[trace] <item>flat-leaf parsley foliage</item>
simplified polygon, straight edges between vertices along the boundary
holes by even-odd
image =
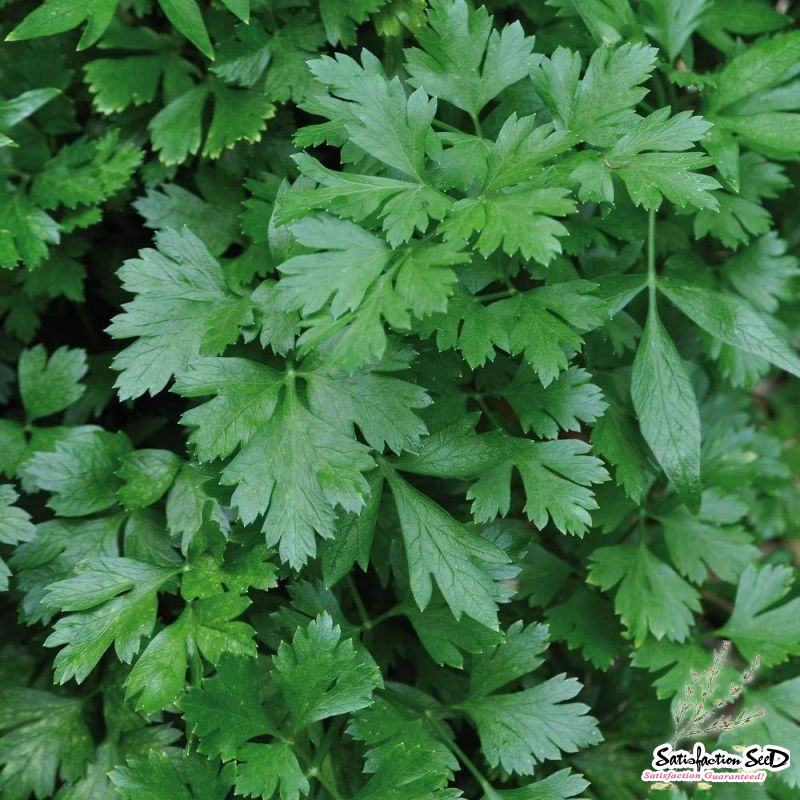
[[[462,0],[135,0],[5,0],[0,35],[0,403],[0,794],[4,798],[218,800],[234,797],[292,800],[556,800],[640,797],[652,749],[672,736],[671,704],[683,695],[686,670],[704,671],[720,638],[730,641],[731,676],[760,655],[755,699],[766,713],[724,744],[775,743],[799,753],[797,536],[800,529],[797,290],[800,212],[788,189],[800,179],[800,8],[761,0],[542,0],[474,5]],[[800,788],[800,769],[770,776],[763,797],[785,800]]]

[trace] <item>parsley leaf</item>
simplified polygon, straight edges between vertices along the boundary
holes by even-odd
[[[682,507],[674,509],[662,520],[665,541],[672,561],[680,573],[693,582],[699,584],[705,582],[708,569],[724,581],[735,582],[746,566],[758,558],[759,551],[752,543],[750,535],[737,523],[745,513],[746,507],[732,499],[712,490],[704,493],[699,513],[696,517]]]
[[[649,632],[658,640],[666,636],[671,641],[682,641],[688,637],[695,612],[700,611],[699,594],[681,578],[673,569],[643,546],[615,545],[594,550],[590,558],[589,582],[606,592],[619,583],[615,599],[616,610],[637,645],[641,644]]]
[[[139,650],[141,639],[150,635],[155,624],[157,602],[156,594],[170,582],[178,571],[175,567],[158,566],[128,558],[95,558],[82,561],[75,568],[73,577],[53,583],[45,591],[43,601],[49,608],[69,613],[58,620],[45,644],[50,647],[65,645],[54,658],[55,680],[62,684],[74,677],[79,684],[86,678],[112,643],[120,660],[128,664]]]
[[[386,475],[397,509],[405,548],[412,594],[420,610],[424,609],[431,601],[434,580],[456,619],[464,613],[491,629],[498,629],[496,602],[502,597],[491,569],[508,562],[508,557],[503,550],[453,518],[435,502],[414,488],[390,469]]]
[[[30,521],[30,515],[24,510],[13,505],[19,496],[9,484],[0,484],[0,544],[14,544],[31,540],[35,534],[35,527]],[[11,573],[4,560],[0,557],[0,591],[6,591],[8,587],[8,579]]]
[[[190,655],[194,657],[197,650],[213,664],[218,664],[224,652],[235,656],[256,656],[256,649],[252,639],[255,633],[251,626],[241,621],[232,621],[250,605],[250,599],[228,592],[196,600],[184,610],[178,620],[161,630],[150,642],[137,661],[124,683],[128,697],[136,697],[136,707],[149,715],[170,705],[183,690]]]
[[[127,260],[119,271],[124,287],[137,295],[134,300],[126,304],[124,313],[116,316],[107,330],[115,338],[138,338],[135,342],[124,349],[114,359],[114,366],[120,373],[116,385],[121,398],[137,397],[146,392],[154,394],[162,390],[171,377],[179,373],[199,355],[215,355],[240,336],[240,326],[250,321],[252,313],[249,300],[234,294],[228,287],[221,267],[198,238],[187,229],[180,233],[169,231],[156,234],[158,250],[148,249],[140,252],[140,258]]]
[[[475,721],[486,758],[492,767],[500,765],[506,771],[525,775],[533,774],[536,764],[545,760],[560,760],[563,755],[602,741],[596,720],[587,714],[589,707],[582,703],[563,703],[575,696],[582,688],[576,679],[567,679],[562,673],[533,688],[511,694],[495,695],[466,701],[460,705]]]
[[[273,679],[280,688],[298,730],[313,722],[360,709],[370,704],[374,690],[383,686],[379,669],[365,651],[355,649],[350,639],[342,640],[340,629],[328,614],[322,614],[302,629],[296,630],[291,645],[282,642],[274,659]]]
[[[261,703],[263,691],[260,684],[262,671],[256,659],[227,657],[221,660],[215,675],[203,678],[198,686],[191,687],[177,702],[191,730],[200,738],[199,751],[210,757],[219,756],[226,761],[233,759],[241,746],[250,739],[269,734],[275,735],[276,729]],[[241,702],[246,695],[248,702]]]
[[[19,361],[19,389],[27,420],[31,422],[62,410],[73,404],[83,395],[85,388],[80,382],[87,370],[86,353],[81,350],[71,350],[65,347],[60,347],[48,358],[43,345],[22,352]]]
[[[713,336],[728,344],[762,358],[800,377],[800,359],[788,343],[775,334],[759,314],[744,300],[733,295],[715,292],[685,283],[677,279],[663,278],[659,281],[659,289],[693,321]]]
[[[789,593],[793,580],[793,571],[790,567],[765,565],[758,569],[751,561],[739,577],[733,612],[727,623],[720,630],[720,634],[731,639],[746,658],[753,659],[759,654],[764,665],[780,664],[800,649],[800,623],[798,617],[800,598],[795,598],[777,607],[773,607]]]
[[[281,375],[268,368],[245,359],[199,359],[184,373],[175,390],[187,396],[218,395],[213,399],[184,415],[184,423],[197,426],[198,455],[204,459],[227,456],[240,444],[240,450],[222,471],[222,483],[236,487],[231,498],[240,518],[248,524],[264,513],[263,528],[268,546],[278,545],[281,559],[298,568],[316,551],[315,533],[327,539],[333,535],[336,505],[354,513],[363,507],[369,487],[362,473],[375,466],[367,448],[306,408],[299,398],[292,374]]]
[[[470,681],[469,694],[472,699],[479,699],[514,681],[518,680],[533,671],[543,663],[541,656],[549,646],[547,626],[532,623],[525,628],[521,620],[510,625],[505,634],[505,640],[490,651],[482,654],[473,659],[473,665]]]
[[[52,493],[47,505],[62,516],[75,517],[110,508],[117,503],[117,493],[123,483],[115,474],[121,463],[121,459],[131,451],[132,446],[125,434],[89,429],[85,435],[73,441],[63,441],[56,443],[53,452],[38,452],[25,462],[23,472],[27,479],[38,488]]]
[[[451,103],[476,118],[483,108],[505,88],[526,76],[535,59],[532,53],[534,37],[526,37],[518,21],[497,31],[492,28],[492,20],[484,6],[473,11],[464,0],[445,0],[431,6],[428,11],[428,26],[417,32],[417,40],[423,49],[413,48],[406,51],[406,64],[414,86],[424,87],[426,91]]]
[[[61,781],[73,781],[81,776],[94,748],[92,737],[84,718],[82,699],[59,696],[50,692],[24,688],[5,687],[0,690],[0,765],[0,789],[11,798],[26,798],[32,793],[39,797],[53,796],[58,775]]]
[[[660,321],[657,311],[651,306],[643,335],[636,353],[631,380],[631,395],[638,418],[642,435],[665,472],[681,495],[692,505],[699,503],[700,481],[700,419],[696,397],[684,364],[672,340]]]

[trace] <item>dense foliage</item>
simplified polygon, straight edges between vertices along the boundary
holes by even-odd
[[[753,681],[723,743],[773,743],[796,750],[795,763],[760,786],[718,786],[724,797],[787,800],[800,788],[800,595],[794,583],[800,530],[798,384],[800,205],[790,187],[800,178],[800,7],[757,0],[495,0],[479,8],[454,0],[0,0],[0,401],[7,405],[0,427],[0,794],[4,798],[219,800],[229,797],[335,800],[552,800],[641,798],[652,749],[679,731],[692,674],[707,670],[724,638],[721,685]]]

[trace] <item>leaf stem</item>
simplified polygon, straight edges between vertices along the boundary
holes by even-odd
[[[404,603],[401,603],[389,609],[381,614],[370,620],[369,625],[373,629],[388,619],[405,614],[406,607]]]
[[[351,575],[348,574],[345,580],[352,597],[362,624],[361,627],[364,631],[372,628],[374,623],[370,618],[359,592]]]
[[[455,133],[463,135],[464,131],[450,124],[438,119],[434,119],[432,123],[434,127],[437,127],[444,131]]]
[[[473,398],[482,411],[497,430],[505,431],[505,428],[495,413],[490,408],[481,395],[476,393],[472,395]]]
[[[324,735],[321,743],[314,756],[313,762],[315,767],[321,770],[321,765],[325,760],[334,742],[341,734],[342,729],[344,725],[345,717],[339,716],[332,722]]]
[[[344,800],[334,782],[325,775],[323,773],[320,768],[304,749],[300,747],[295,743],[294,749],[295,755],[308,767],[307,777],[317,781],[321,784],[333,800]]]
[[[474,295],[475,299],[483,302],[487,302],[502,299],[507,299],[519,293],[515,287],[512,288],[483,295]]]
[[[433,715],[430,711],[425,713],[426,719],[449,748],[478,782],[486,796],[490,800],[499,800],[499,796],[495,792],[487,780],[473,762],[459,746],[450,733]]]
[[[656,311],[657,295],[656,246],[656,209],[650,209],[648,219],[647,261],[649,304],[652,311]]]
[[[480,122],[477,114],[473,112],[470,112],[470,116],[472,120],[475,130],[477,138],[483,138],[482,130]]]

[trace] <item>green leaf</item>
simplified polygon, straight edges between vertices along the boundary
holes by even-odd
[[[619,634],[619,624],[615,618],[612,604],[598,593],[582,586],[577,588],[566,602],[550,607],[546,613],[553,640],[564,641],[571,650],[579,649],[585,658],[600,670],[607,670],[621,654],[624,644]]]
[[[464,667],[463,652],[477,654],[501,642],[501,634],[466,616],[462,616],[460,620],[454,621],[452,612],[445,603],[428,605],[423,612],[413,609],[405,612],[421,643],[435,663],[460,669]]]
[[[202,155],[217,159],[225,149],[229,149],[238,142],[258,143],[268,120],[275,115],[275,106],[262,92],[253,90],[233,89],[217,86],[213,90],[214,104],[213,117],[202,150]]]
[[[199,738],[198,751],[211,758],[219,757],[226,762],[233,759],[241,746],[250,739],[277,732],[262,706],[262,691],[259,683],[263,670],[256,659],[227,657],[221,661],[214,676],[203,678],[199,685],[189,688],[178,702],[189,728]]]
[[[530,624],[525,628],[522,621],[517,621],[508,628],[505,634],[505,640],[489,651],[473,658],[469,689],[470,699],[480,699],[511,682],[519,680],[535,670],[543,663],[544,659],[540,657],[549,647],[549,638],[547,626],[539,624]]]
[[[5,268],[15,267],[21,260],[29,269],[39,266],[48,254],[48,245],[57,244],[61,241],[59,224],[43,210],[31,204],[27,196],[19,190],[12,192],[5,190],[0,193],[0,267]]]
[[[340,44],[345,47],[355,44],[356,39],[355,35],[356,27],[367,20],[370,15],[386,4],[387,0],[355,0],[346,4],[342,4],[336,0],[320,0],[319,6],[320,16],[324,25],[328,41],[332,45]]]
[[[382,761],[364,787],[355,795],[354,800],[408,800],[414,798],[429,800],[458,800],[462,797],[460,790],[445,788],[449,782],[448,777],[442,773],[441,761],[422,746],[398,747],[393,752],[392,757]]]
[[[572,773],[570,769],[563,769],[546,778],[516,789],[504,790],[493,790],[493,795],[484,795],[484,800],[495,800],[495,796],[501,800],[568,800],[580,794],[588,787],[588,783],[581,775]]]
[[[467,112],[475,118],[489,102],[510,85],[524,78],[535,61],[533,54],[533,37],[526,37],[518,21],[506,26],[499,31],[492,28],[492,20],[484,6],[473,11],[464,0],[440,0],[431,4],[427,14],[428,26],[418,31],[416,37],[422,49],[412,48],[406,50],[406,67],[411,77],[411,83]]]
[[[733,612],[725,626],[719,630],[720,635],[732,639],[744,657],[751,660],[759,655],[764,666],[779,664],[800,651],[800,598],[795,598],[778,607],[773,607],[788,594],[793,582],[793,568],[786,566],[762,566],[759,570],[751,561],[740,576]]]
[[[692,153],[673,154],[663,153],[640,153],[629,157],[614,167],[626,186],[634,203],[648,210],[659,209],[663,197],[682,208],[689,206],[714,210],[718,209],[718,200],[710,192],[721,187],[714,178],[694,171],[710,165],[710,161],[703,155]]]
[[[309,781],[299,764],[291,744],[283,742],[267,744],[245,744],[238,751],[237,777],[235,786],[237,795],[247,797],[260,797],[268,800],[278,794],[281,800],[299,800],[301,795],[307,795],[310,789]]]
[[[186,671],[190,658],[198,651],[213,665],[219,664],[223,654],[256,657],[256,647],[252,640],[255,632],[247,623],[233,620],[250,605],[250,599],[231,593],[221,593],[210,597],[197,600],[187,607],[176,621],[159,632],[151,641],[138,659],[125,681],[126,697],[136,698],[135,707],[148,715],[170,706],[184,689]]]
[[[167,753],[150,750],[145,758],[129,759],[126,766],[118,766],[109,772],[109,778],[119,794],[127,800],[224,800],[228,797],[233,780],[233,765],[226,765],[220,770],[216,764],[186,753],[182,757],[174,758]],[[176,765],[176,761],[180,766],[181,772]]]
[[[605,46],[617,44],[628,36],[634,35],[637,29],[637,23],[628,0],[571,0],[567,3],[562,0],[554,0],[553,5],[560,6],[559,16],[579,16],[590,32],[595,40],[596,44]]]
[[[469,366],[473,369],[495,359],[495,342],[502,342],[506,335],[501,323],[480,300],[461,290],[457,286],[455,295],[449,299],[446,312],[434,315],[421,322],[423,335],[429,331],[436,330],[436,344],[440,351],[450,348],[457,348]]]
[[[263,348],[269,347],[277,354],[284,355],[294,348],[299,328],[300,316],[296,311],[287,311],[282,305],[276,282],[271,280],[265,280],[251,293],[251,299],[255,305],[257,321],[260,317],[260,331],[259,340]]]
[[[137,211],[145,220],[148,227],[158,231],[164,231],[168,229],[179,230],[185,226],[201,239],[208,248],[212,255],[219,256],[237,239],[239,222],[236,210],[229,207],[226,196],[213,197],[209,203],[176,184],[169,183],[160,185],[159,190],[148,189],[145,195],[132,204]]]
[[[797,699],[800,688],[800,680],[793,678],[766,687],[748,691],[746,697],[747,704],[764,711],[763,715],[753,719],[747,728],[747,740],[762,742],[784,742],[787,749],[796,749],[800,733],[800,706]],[[796,761],[792,761],[785,769],[780,772],[782,785],[787,785],[792,788],[786,791],[785,797],[790,797],[800,784],[800,771]],[[724,732],[720,738],[721,745],[727,749],[739,742],[742,734],[735,730]]]
[[[795,375],[800,376],[800,359],[789,343],[775,333],[765,319],[744,300],[735,296],[702,288],[677,279],[660,278],[659,288],[686,316],[714,337],[730,345],[762,358]]]
[[[759,549],[753,545],[751,536],[737,523],[746,511],[746,506],[734,499],[712,490],[704,493],[699,515],[695,516],[682,507],[674,509],[662,520],[665,541],[673,563],[680,573],[696,584],[704,583],[710,571],[723,581],[735,583],[746,566],[758,559]]]
[[[278,291],[287,308],[301,309],[305,316],[320,310],[330,301],[330,313],[335,319],[359,307],[369,289],[387,266],[391,257],[391,251],[385,242],[357,225],[327,216],[307,218],[291,226],[292,232],[303,246],[315,249],[319,252],[294,256],[281,264],[279,268],[284,276],[278,284]]]
[[[366,477],[369,485],[369,494],[364,509],[359,513],[349,514],[339,521],[333,538],[322,541],[319,546],[323,578],[326,586],[330,587],[349,574],[356,562],[365,572],[368,568],[374,535],[380,509],[380,503],[383,490],[383,477],[377,470]]]
[[[205,469],[196,464],[189,463],[183,465],[177,474],[167,496],[166,506],[167,528],[174,540],[180,542],[182,552],[187,553],[196,536],[202,542],[203,537],[197,535],[204,531],[213,530],[227,537],[230,527],[230,521],[218,498],[212,496],[211,480],[217,478],[218,472]]]
[[[649,0],[644,10],[649,13],[650,22],[645,24],[645,31],[662,45],[667,54],[669,62],[673,62],[681,52],[693,33],[703,21],[704,12],[708,4],[705,0]]]
[[[315,16],[308,13],[296,13],[280,27],[280,35],[272,37],[269,43],[267,54],[270,59],[264,86],[265,94],[275,102],[285,102],[289,100],[299,103],[316,91],[313,75],[308,62],[316,57],[325,40],[325,33]]]
[[[28,118],[51,100],[60,95],[60,90],[56,88],[41,88],[25,91],[11,99],[0,101],[0,130],[8,131],[22,121]]]
[[[717,76],[716,87],[710,97],[711,110],[718,111],[727,108],[748,97],[760,93],[776,85],[800,59],[800,32],[794,31],[772,37],[766,37],[744,49],[727,63]]]
[[[0,484],[0,544],[14,545],[20,542],[29,541],[34,537],[36,530],[30,519],[30,515],[24,510],[13,505],[18,498],[16,491],[9,484]],[[11,574],[4,560],[0,557],[0,591],[6,591],[8,587],[8,578]]]
[[[159,158],[164,164],[171,165],[181,164],[189,155],[196,155],[200,148],[202,140],[202,117],[208,94],[208,86],[200,85],[192,87],[163,107],[150,121],[148,125],[153,149],[159,152]]]
[[[532,774],[537,763],[547,760],[561,760],[564,753],[573,753],[602,740],[596,720],[587,714],[589,707],[582,703],[563,703],[575,696],[582,688],[576,679],[561,674],[533,688],[512,694],[494,695],[479,699],[472,699],[459,705],[475,720],[485,756],[492,767],[500,766],[508,772],[526,775]]]
[[[291,646],[282,641],[273,660],[272,678],[281,690],[297,729],[301,729],[316,721],[358,710],[370,704],[374,690],[383,686],[380,670],[366,651],[354,649],[352,639],[342,639],[339,627],[326,612],[310,622],[306,628],[296,629]]]
[[[35,537],[31,541],[18,546],[10,562],[15,571],[15,583],[24,594],[19,610],[21,618],[28,623],[49,622],[54,612],[42,603],[45,589],[57,581],[71,577],[76,564],[87,558],[102,557],[114,557],[119,555],[119,535],[123,518],[121,514],[74,520],[56,519],[37,524]]]
[[[284,383],[284,376],[269,367],[242,358],[199,358],[182,373],[175,386],[175,391],[183,396],[194,397],[215,394],[213,399],[186,412],[181,419],[184,424],[195,428],[189,438],[201,462],[229,456],[236,448],[249,442],[274,415]]]
[[[124,484],[117,493],[121,503],[128,509],[144,508],[158,501],[170,487],[183,461],[179,456],[169,451],[153,449],[144,449],[125,454],[121,460],[121,465],[117,471],[117,476],[123,480]]]
[[[433,579],[456,619],[460,619],[463,613],[493,630],[498,628],[496,604],[501,595],[491,570],[508,562],[507,554],[496,545],[453,518],[435,502],[415,489],[390,470],[387,475],[399,516],[407,560],[412,595],[419,608],[423,611],[432,599]]]
[[[711,649],[707,649],[690,639],[682,643],[677,643],[649,638],[634,651],[631,661],[632,666],[647,669],[651,674],[670,667],[652,682],[657,698],[671,700],[673,705],[678,701],[682,702],[686,699],[685,686],[691,674],[713,663],[714,654]],[[721,681],[737,679],[742,674],[723,664],[720,675]]]
[[[99,205],[126,187],[142,159],[142,152],[130,143],[119,143],[119,132],[113,131],[95,140],[83,137],[68,145],[61,147],[55,156],[45,163],[33,181],[31,199],[43,208],[48,210],[63,206],[73,209],[83,205]]]
[[[590,557],[589,582],[606,592],[620,583],[615,598],[615,606],[618,614],[638,647],[649,632],[659,641],[664,637],[672,641],[686,640],[694,620],[694,613],[700,611],[699,595],[689,584],[682,580],[676,572],[642,545],[617,545],[596,549]]]
[[[200,9],[194,0],[158,0],[159,5],[169,21],[206,56],[213,60],[214,53]]]
[[[426,426],[414,411],[428,406],[432,402],[424,389],[409,382],[371,372],[364,371],[348,374],[342,371],[328,372],[319,368],[310,374],[308,382],[309,410],[339,430],[351,432],[354,423],[366,441],[375,451],[382,452],[386,446],[398,455],[405,450],[416,450],[427,431]]]
[[[49,36],[67,31],[79,26],[83,21],[89,21],[78,44],[78,50],[85,49],[96,43],[110,24],[117,7],[117,0],[62,0],[46,0],[46,2],[28,14],[20,24],[6,37],[6,41],[22,41],[39,37]]]
[[[608,148],[638,120],[634,108],[648,92],[641,84],[647,80],[655,66],[658,51],[654,48],[640,44],[627,43],[615,49],[604,47],[597,49],[591,57],[583,79],[579,80],[581,63],[580,56],[562,47],[557,47],[550,59],[544,59],[532,69],[531,75],[535,88],[547,107],[564,128],[590,144]]]
[[[534,115],[519,117],[513,112],[503,124],[494,143],[488,153],[485,178],[482,188],[484,193],[495,192],[506,187],[528,182],[545,173],[545,162],[576,145],[577,139],[565,131],[554,130],[552,124],[538,125]]]
[[[700,420],[696,397],[684,364],[669,335],[662,325],[655,308],[651,306],[643,335],[636,352],[631,379],[631,394],[642,434],[662,468],[681,496],[692,505],[699,504],[700,482]]]
[[[597,507],[592,492],[586,487],[607,480],[608,476],[600,461],[587,455],[590,446],[580,440],[564,440],[541,442],[506,436],[498,432],[476,435],[472,433],[476,417],[468,415],[460,421],[428,437],[416,455],[403,457],[396,465],[399,469],[425,475],[450,478],[480,478],[469,491],[467,497],[473,500],[472,512],[478,521],[487,522],[509,512],[512,471],[515,467],[522,477],[527,499],[524,512],[537,527],[542,528],[551,520],[561,532],[583,535],[591,521],[588,511]]]
[[[157,566],[127,558],[93,558],[81,562],[76,566],[74,576],[47,586],[43,601],[49,608],[69,613],[59,619],[45,643],[49,648],[65,645],[54,658],[55,681],[62,684],[73,678],[79,683],[83,682],[113,642],[118,659],[128,664],[139,650],[142,637],[150,637],[156,621],[157,593],[171,580],[178,570],[174,567]]]
[[[701,139],[712,128],[712,124],[686,110],[671,116],[669,107],[665,107],[657,110],[645,117],[638,119],[628,132],[618,140],[608,152],[609,158],[620,159],[648,151],[659,151],[678,152],[692,149],[694,143]]]
[[[440,144],[433,134],[431,124],[436,112],[436,101],[419,88],[409,96],[397,77],[389,81],[372,55],[362,51],[362,66],[344,54],[337,54],[336,58],[322,57],[309,65],[317,80],[335,91],[337,97],[307,100],[303,106],[310,111],[328,117],[334,121],[326,127],[326,131],[338,131],[334,141],[341,144],[339,137],[345,134],[355,146],[407,177],[423,183],[427,153],[439,151]],[[312,127],[295,139],[300,144],[311,141]]]
[[[718,37],[712,37],[713,33],[723,30],[738,34],[754,35],[779,29],[791,24],[791,20],[771,5],[760,0],[742,0],[734,6],[713,3],[706,11],[701,33],[706,39],[718,41]],[[729,52],[727,48],[720,47],[725,53]]]
[[[760,237],[748,247],[737,253],[726,262],[725,275],[739,294],[743,296],[757,311],[772,313],[776,311],[781,301],[790,301],[793,296],[793,283],[800,273],[800,265],[796,257],[787,253],[787,243],[773,231],[765,236]]]
[[[431,219],[442,219],[452,205],[452,199],[435,189],[415,182],[380,176],[343,173],[329,170],[306,153],[300,153],[293,156],[302,174],[319,183],[316,189],[290,191],[281,196],[277,218],[278,222],[287,222],[307,215],[310,209],[324,210],[352,220],[362,220],[378,210],[388,243],[395,247],[411,239],[415,231],[425,232]]]
[[[85,388],[80,382],[87,370],[86,353],[82,350],[71,350],[65,347],[61,347],[54,351],[49,359],[43,346],[39,345],[31,349],[23,351],[19,359],[19,389],[28,422],[53,414],[66,408],[76,402],[83,395]]]
[[[507,496],[509,487],[511,464],[516,467],[521,476],[527,500],[524,512],[537,528],[543,529],[550,520],[560,532],[582,536],[591,524],[590,511],[598,507],[588,486],[608,480],[608,475],[599,459],[588,456],[589,445],[579,440],[562,440],[546,442],[536,442],[525,439],[509,439],[505,444],[507,456],[511,458],[498,488]],[[498,512],[505,515],[509,507],[507,499],[501,499],[492,486],[484,486],[483,478],[468,491],[468,498],[473,499],[473,512],[478,520],[487,521]]]
[[[605,303],[593,295],[594,286],[586,281],[579,280],[559,283],[534,289],[494,303],[487,310],[501,324],[505,335],[496,343],[512,355],[523,353],[526,361],[532,366],[543,386],[548,386],[569,364],[568,355],[582,350],[583,339],[579,332],[587,331],[601,324],[608,312]]]
[[[362,474],[375,466],[366,447],[308,410],[300,401],[291,376],[281,376],[270,369],[244,359],[199,359],[182,377],[175,389],[186,396],[200,396],[214,393],[218,396],[184,415],[184,422],[198,427],[193,440],[198,443],[201,458],[228,456],[238,444],[242,447],[222,471],[222,484],[235,486],[232,499],[240,518],[248,524],[264,513],[263,528],[268,546],[279,545],[280,558],[298,568],[316,553],[315,533],[325,538],[333,536],[336,505],[351,513],[362,510],[369,487]]]
[[[475,246],[482,256],[487,257],[501,247],[507,255],[512,256],[519,252],[526,259],[532,259],[546,265],[563,250],[559,239],[568,233],[566,226],[552,217],[574,213],[575,202],[567,197],[568,189],[560,188],[521,188],[512,192],[499,192],[475,198],[470,197],[457,201],[442,227],[446,240],[465,241],[478,231]]]
[[[650,458],[636,422],[630,410],[624,406],[614,397],[607,395],[609,405],[591,432],[591,442],[593,450],[613,465],[617,485],[623,487],[627,496],[636,502],[640,502],[649,484],[651,475]]]
[[[74,782],[81,776],[94,751],[92,736],[84,718],[84,701],[80,698],[63,697],[49,692],[26,688],[3,687],[0,691],[0,789],[9,800],[24,800],[32,794],[41,798],[53,796],[58,778],[59,782]]]
[[[37,452],[23,466],[24,477],[39,489],[52,493],[47,505],[59,515],[73,517],[89,514],[112,507],[117,501],[117,492],[123,484],[115,474],[120,465],[122,458],[132,450],[130,440],[122,433],[115,434],[95,429],[79,441],[65,441],[57,443],[53,452]]]
[[[354,714],[346,730],[353,738],[364,743],[367,749],[365,768],[372,773],[382,768],[390,770],[399,762],[406,767],[405,752],[415,755],[420,769],[405,778],[418,779],[424,774],[436,778],[435,788],[448,784],[458,767],[458,762],[447,746],[435,735],[420,716],[399,705],[394,705],[379,696],[372,705]],[[435,708],[435,701],[422,694],[422,701]],[[373,787],[367,795],[378,796]]]
[[[163,73],[168,69],[175,66],[175,62],[167,52],[143,55],[134,55],[123,58],[103,58],[90,61],[84,67],[86,82],[93,95],[93,106],[104,115],[120,112],[131,106],[139,106],[152,102],[156,97]]]
[[[234,594],[244,594],[251,587],[265,591],[277,585],[276,566],[270,560],[273,554],[264,544],[245,547],[237,547],[229,544],[226,549],[224,559],[220,560],[219,556],[211,552],[206,552],[192,563],[190,569],[184,573],[181,583],[181,594],[185,600],[190,601],[196,598],[216,598],[222,595],[222,586],[226,587]]]
[[[230,291],[220,266],[197,237],[186,229],[181,233],[167,231],[156,235],[157,250],[148,249],[140,251],[140,258],[127,260],[118,272],[126,290],[136,294],[134,300],[126,304],[124,313],[116,316],[107,330],[115,338],[138,338],[135,342],[118,353],[112,364],[120,373],[116,385],[121,399],[137,397],[146,392],[155,394],[163,389],[170,378],[181,372],[200,355],[216,355],[240,336],[240,326],[252,321],[251,301]]]
[[[590,382],[591,376],[584,369],[572,366],[552,383],[545,387],[536,379],[531,370],[522,367],[518,370],[510,384],[502,390],[502,395],[513,407],[524,432],[533,431],[537,436],[550,439],[556,438],[560,430],[577,432],[581,430],[581,423],[594,423],[603,415],[607,405],[599,388]]]

